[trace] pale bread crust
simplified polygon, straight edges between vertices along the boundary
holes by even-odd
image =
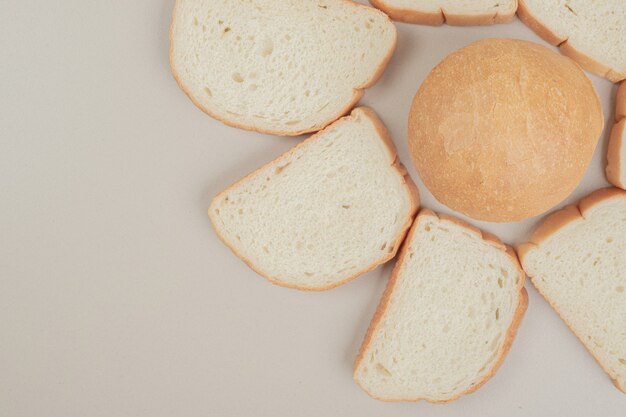
[[[353,88],[353,96],[349,102],[335,115],[323,123],[309,128],[296,131],[281,130],[280,128],[274,129],[264,129],[249,125],[239,123],[221,116],[209,110],[196,100],[180,78],[174,66],[173,59],[174,54],[173,39],[173,30],[176,13],[180,0],[176,0],[173,8],[169,34],[169,43],[170,41],[169,56],[170,68],[173,76],[178,85],[194,104],[204,113],[228,126],[241,129],[280,136],[297,136],[308,133],[316,132],[324,128],[333,122],[349,113],[364,95],[364,90],[372,86],[379,80],[396,50],[397,44],[397,30],[393,24],[393,43],[378,67],[371,76],[371,78],[361,85]],[[372,11],[381,12],[373,8],[347,0],[337,0],[357,7],[361,7]]]
[[[354,117],[354,112],[360,112],[373,123],[388,152],[389,158],[393,161],[390,168],[397,171],[404,179],[404,185],[411,199],[410,213],[405,222],[393,245],[394,250],[370,265],[341,281],[322,287],[310,287],[298,285],[294,285],[277,280],[273,277],[257,268],[252,262],[240,254],[222,235],[210,206],[208,213],[212,226],[220,240],[251,269],[274,284],[284,287],[308,291],[319,291],[331,289],[346,283],[359,276],[374,269],[380,265],[385,263],[394,257],[399,249],[416,215],[420,202],[418,189],[403,164],[399,161],[394,143],[384,124],[372,109],[365,107],[356,107],[351,114],[340,119],[334,123],[339,123]],[[283,158],[292,154],[300,147],[324,133],[324,129],[316,133],[285,153],[245,176],[214,197],[213,201],[217,200],[219,196],[235,188],[240,184],[244,182],[266,167],[278,164]]]
[[[483,231],[459,219],[449,215],[436,213],[429,209],[424,208],[420,210],[406,238],[380,302],[369,326],[355,361],[353,377],[356,383],[369,395],[375,399],[387,402],[399,402],[403,401],[412,402],[424,400],[431,403],[449,403],[464,395],[474,392],[488,381],[496,372],[504,360],[511,346],[528,305],[528,294],[524,287],[525,275],[523,271],[513,248],[505,244],[494,235]],[[498,358],[491,369],[484,378],[467,390],[445,400],[434,400],[426,397],[410,398],[380,398],[367,391],[366,387],[360,384],[357,374],[358,369],[364,357],[365,351],[370,344],[373,336],[377,329],[390,301],[391,295],[393,294],[400,268],[407,254],[408,245],[417,229],[420,221],[424,217],[435,217],[455,224],[466,229],[496,248],[505,252],[518,271],[519,280],[518,287],[520,293],[518,305],[507,333]]]
[[[576,205],[570,205],[549,215],[541,223],[531,235],[527,243],[521,244],[517,247],[517,251],[521,264],[524,265],[524,259],[528,252],[556,233],[563,227],[573,222],[584,221],[586,213],[594,206],[616,197],[622,197],[626,196],[626,191],[616,188],[605,188],[596,191],[585,197]],[[567,319],[565,319],[552,300],[545,295],[538,286],[534,286],[538,291],[589,352],[600,366],[611,379],[616,387],[621,391],[626,393],[626,386],[620,386],[619,381],[611,377],[609,370],[599,359],[585,341],[583,336],[578,334],[576,330]],[[534,276],[529,276],[534,285]]]
[[[563,38],[558,36],[541,22],[536,16],[532,14],[526,5],[524,0],[519,0],[518,5],[517,14],[521,21],[525,23],[530,28],[538,35],[546,41],[551,44],[559,47],[561,53],[571,58],[577,62],[588,71],[603,77],[615,83],[620,81],[626,79],[626,72],[620,72],[604,64],[593,59],[570,45],[567,38]]]
[[[621,179],[623,166],[621,168],[621,156],[626,150],[624,150],[623,137],[626,131],[626,117],[619,122],[616,123],[612,129],[609,141],[607,155],[607,162],[606,171],[607,179],[614,185],[623,189],[626,189],[626,184],[622,183]]]
[[[453,26],[470,26],[487,25],[511,22],[516,11],[514,10],[507,14],[496,13],[476,14],[462,14],[444,13],[442,9],[437,12],[427,12],[414,9],[399,8],[391,6],[383,0],[370,0],[371,4],[384,12],[395,21],[418,24],[436,26],[446,23]]]
[[[600,189],[581,199],[578,205],[569,205],[552,213],[543,219],[530,236],[527,243],[524,243],[517,246],[517,253],[523,266],[523,260],[528,251],[534,247],[539,245],[563,227],[574,221],[578,221],[584,219],[585,212],[595,205],[611,198],[625,194],[624,190],[619,189],[612,187]]]
[[[607,155],[607,162],[606,171],[607,179],[614,185],[626,190],[626,184],[622,183],[621,178],[622,177],[621,156],[626,150],[623,149],[623,137],[626,132],[626,80],[620,84],[616,97],[616,103],[615,118],[616,122],[612,129],[609,141]]]
[[[626,82],[622,82],[619,87],[616,96],[616,101],[615,120],[618,121],[622,119],[622,118],[626,118]]]

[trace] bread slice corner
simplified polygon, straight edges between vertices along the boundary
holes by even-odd
[[[353,376],[357,384],[373,398],[385,401],[426,401],[436,403],[450,402],[479,388],[494,374],[503,361],[510,348],[528,303],[527,293],[523,286],[525,277],[514,250],[495,237],[453,217],[422,209],[413,224],[355,361]],[[471,363],[467,363],[470,356],[468,350],[475,354]]]
[[[398,161],[394,145],[385,127],[373,110],[360,107],[239,181],[216,196],[209,206],[209,217],[218,236],[230,249],[255,271],[277,285],[304,290],[326,290],[345,283],[394,257],[412,223],[419,204],[418,191],[403,165]]]
[[[615,83],[626,79],[626,52],[623,47],[623,34],[626,30],[626,3],[622,0],[609,0],[601,2],[578,2],[574,4],[557,0],[519,0],[517,15],[523,22],[542,38],[553,45],[558,46],[563,54],[578,62],[582,67],[591,72],[606,78]]]
[[[489,0],[458,1],[442,0],[369,0],[373,5],[386,13],[394,20],[402,22],[436,26],[444,24],[460,26],[486,25],[510,22],[514,17],[517,7],[517,0],[505,0],[495,3]]]
[[[626,215],[626,191],[616,188],[606,188],[597,191],[582,199],[578,205],[571,205],[548,216],[533,232],[528,242],[517,247],[522,266],[539,292],[543,296],[610,377],[618,389],[626,393],[626,312]]]

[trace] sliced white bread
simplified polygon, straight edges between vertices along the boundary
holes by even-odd
[[[170,36],[170,61],[173,74],[180,86],[201,110],[231,126],[280,135],[295,135],[319,130],[349,111],[362,96],[363,90],[378,79],[395,49],[396,29],[387,16],[376,9],[344,0],[303,1],[299,0],[177,0],[174,7]]]
[[[598,190],[582,200],[578,206],[569,206],[548,216],[531,236],[530,242],[519,246],[518,251],[522,265],[536,287],[609,375],[619,389],[626,392],[626,191],[615,188]]]
[[[224,242],[254,270],[276,284],[306,290],[324,290],[340,285],[394,257],[415,215],[419,202],[417,190],[403,166],[398,161],[395,148],[384,126],[372,110],[358,107],[350,115],[339,120],[278,158],[244,178],[215,197],[209,208],[209,216],[217,233]]]
[[[517,0],[503,0],[495,2],[491,0],[369,0],[373,5],[388,14],[392,19],[403,22],[430,25],[440,25],[444,23],[451,25],[487,25],[495,23],[503,23],[511,21],[517,9]]]
[[[423,399],[433,402],[448,402],[477,389],[494,374],[508,352],[527,306],[527,294],[523,286],[525,278],[514,251],[496,238],[452,217],[436,214],[429,210],[421,210],[406,240],[385,292],[366,335],[355,363],[354,379],[372,397],[387,401],[415,401]]]
[[[616,0],[592,1],[586,0],[520,0],[517,12],[520,19],[546,41],[554,45],[558,45],[562,53],[572,58],[589,71],[604,77],[612,81],[617,82],[626,78],[626,50],[624,46],[626,30],[626,0]]]
[[[607,156],[607,163],[606,172],[608,180],[614,185],[626,190],[626,81],[623,81],[620,85],[617,93],[616,100],[615,118],[616,122],[612,129],[609,141]]]

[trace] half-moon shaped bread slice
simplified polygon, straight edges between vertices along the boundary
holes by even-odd
[[[209,216],[217,233],[226,244],[253,269],[278,285],[308,290],[323,290],[337,286],[393,258],[413,220],[419,203],[417,190],[404,168],[398,161],[395,148],[384,126],[372,110],[365,108],[356,108],[349,117],[342,118],[278,158],[245,177],[215,197],[209,208]]]
[[[363,94],[363,89],[373,84],[382,73],[395,48],[397,31],[387,16],[376,9],[345,0],[248,0],[177,0],[174,7],[170,36],[171,43],[170,58],[172,71],[180,86],[201,110],[231,126],[280,135],[295,135],[319,130],[351,110]]]

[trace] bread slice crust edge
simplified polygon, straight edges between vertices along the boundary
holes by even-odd
[[[613,185],[626,190],[626,184],[622,182],[621,178],[624,174],[621,172],[625,168],[621,166],[622,153],[626,152],[624,148],[623,138],[626,134],[626,81],[622,81],[618,89],[616,97],[615,120],[616,122],[613,127],[610,135],[607,153],[607,161],[606,172],[607,178]]]
[[[436,12],[426,12],[413,9],[398,8],[388,5],[385,0],[370,0],[371,4],[384,12],[395,21],[417,24],[436,26],[441,25],[445,23],[454,26],[474,26],[487,25],[511,22],[514,16],[517,7],[512,10],[511,13],[503,14],[498,12],[481,14],[463,14],[445,13],[441,8]]]
[[[169,31],[169,63],[171,72],[176,82],[181,89],[193,103],[196,107],[209,116],[228,126],[244,130],[255,131],[259,133],[270,134],[280,136],[297,136],[308,133],[317,132],[342,117],[348,114],[356,105],[364,94],[364,90],[374,85],[380,78],[384,72],[396,49],[397,45],[397,28],[390,22],[393,27],[393,42],[387,53],[383,58],[378,67],[372,74],[369,80],[362,84],[353,88],[353,95],[350,101],[335,115],[323,123],[307,128],[294,131],[277,129],[266,129],[260,128],[250,125],[239,123],[222,116],[206,108],[197,100],[194,97],[181,79],[174,65],[174,44],[173,40],[176,15],[180,0],[175,0],[173,8]],[[360,7],[384,14],[380,11],[362,4],[356,3],[350,0],[337,0],[356,7]]]
[[[524,0],[518,0],[517,14],[520,20],[538,35],[547,42],[558,47],[562,54],[569,57],[575,61],[582,67],[588,71],[605,78],[614,83],[626,79],[626,72],[619,72],[612,68],[592,58],[580,51],[570,45],[567,38],[560,37],[541,22],[529,9],[526,5]]]
[[[452,402],[464,395],[472,393],[481,387],[495,374],[507,355],[512,345],[528,305],[528,294],[524,287],[525,275],[522,269],[517,256],[513,248],[505,244],[494,235],[483,231],[457,218],[444,214],[437,213],[425,208],[420,210],[405,240],[385,290],[369,326],[354,363],[353,378],[357,384],[372,398],[386,402],[415,402],[424,400],[430,403],[436,403],[440,404]],[[518,286],[519,296],[518,303],[498,357],[491,368],[480,381],[468,389],[445,400],[437,400],[427,397],[403,398],[381,398],[370,392],[359,381],[357,372],[363,360],[365,352],[370,344],[373,336],[378,329],[381,320],[393,294],[401,267],[407,254],[409,244],[418,228],[419,221],[425,217],[435,217],[441,220],[450,222],[466,229],[494,247],[505,252],[516,267],[520,278]]]
[[[549,215],[540,224],[531,235],[528,242],[518,245],[517,250],[520,261],[523,267],[525,257],[528,252],[556,233],[563,227],[573,222],[584,221],[586,212],[595,206],[613,198],[626,196],[626,191],[612,187],[598,190],[581,199],[578,205],[570,205]],[[537,290],[587,350],[606,374],[610,377],[614,385],[621,391],[626,393],[626,386],[621,386],[618,380],[611,375],[607,367],[603,364],[585,341],[583,336],[579,334],[576,330],[557,308],[553,301],[543,293],[539,287],[535,286]],[[529,276],[534,286],[534,277],[529,274]]]
[[[374,110],[367,107],[356,107],[351,114],[338,119],[335,124],[355,117],[355,113],[361,113],[372,122],[388,153],[391,169],[396,171],[404,180],[404,185],[411,202],[411,206],[407,218],[395,240],[394,250],[370,265],[342,280],[323,287],[316,286],[312,287],[292,284],[277,280],[257,267],[249,260],[240,254],[238,250],[221,234],[212,210],[213,204],[218,200],[220,196],[228,192],[255,175],[266,167],[279,163],[282,159],[291,155],[300,147],[313,140],[319,135],[323,134],[324,130],[319,131],[289,150],[245,176],[215,196],[208,209],[208,215],[214,230],[219,239],[238,257],[251,269],[275,285],[307,291],[321,291],[331,289],[346,283],[367,272],[372,270],[394,258],[412,224],[420,204],[419,191],[403,164],[399,161],[396,149],[392,139],[387,129]]]

